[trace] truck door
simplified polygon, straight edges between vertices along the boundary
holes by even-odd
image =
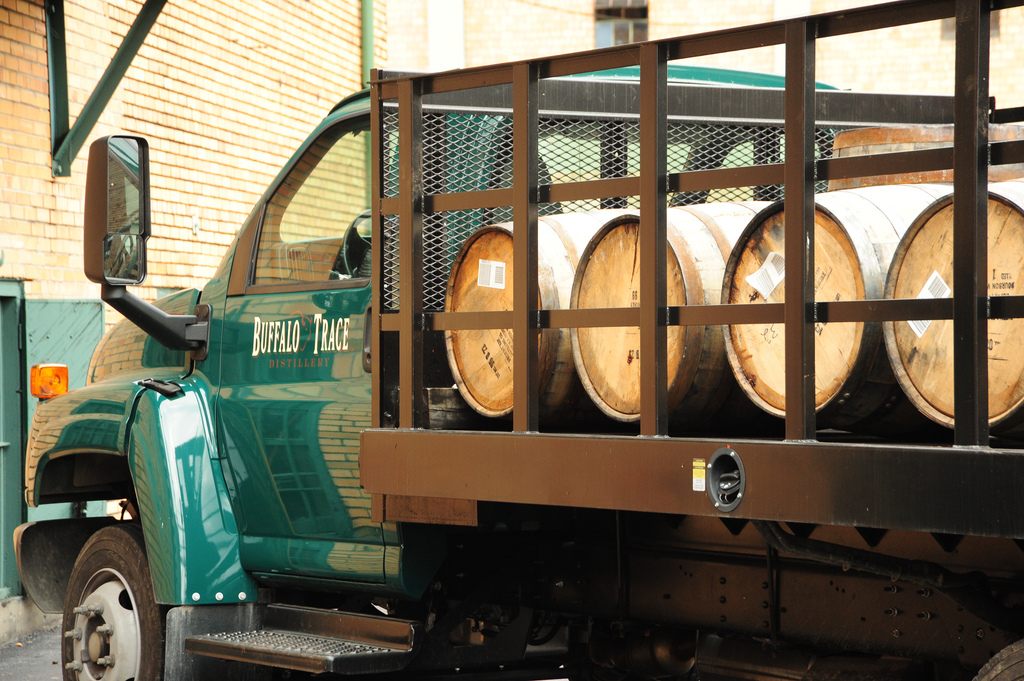
[[[370,520],[370,500],[358,484],[359,432],[369,426],[370,380],[363,367],[362,349],[370,294],[370,228],[366,117],[359,128],[343,122],[325,130],[303,152],[266,203],[245,294],[229,298],[226,306],[220,408],[223,435],[220,442],[242,534],[242,563],[253,572],[376,582],[384,580],[384,551],[381,527]]]

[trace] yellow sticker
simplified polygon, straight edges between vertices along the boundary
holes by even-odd
[[[706,461],[702,458],[694,458],[692,464],[692,488],[694,492],[706,492]]]

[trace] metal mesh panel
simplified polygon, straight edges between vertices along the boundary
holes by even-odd
[[[424,216],[423,229],[424,308],[428,311],[439,311],[444,309],[446,288],[452,265],[460,249],[469,236],[482,226],[512,220],[512,209],[508,207],[494,209],[454,211],[432,213]]]
[[[451,193],[512,187],[512,116],[505,115],[453,112],[423,113],[423,148],[424,192],[428,194]]]
[[[385,107],[383,113],[383,138],[382,142],[383,156],[383,197],[395,197],[398,193],[399,170],[398,155],[398,112],[396,108]]]
[[[540,184],[593,180],[601,178],[635,176],[639,174],[639,123],[638,119],[614,120],[541,118],[539,125]],[[782,127],[723,124],[702,124],[689,121],[669,121],[666,133],[666,172],[673,173],[729,167],[755,166],[782,162],[785,148]],[[756,188],[746,187],[717,190],[693,196],[678,195],[677,204],[711,201],[774,200],[782,198],[781,184]],[[830,128],[819,128],[816,132],[817,157],[830,157],[835,131]],[[825,191],[825,183],[819,183],[819,191]]]
[[[426,195],[511,187],[512,180],[512,118],[508,114],[445,110],[423,112],[423,187]],[[638,175],[639,171],[639,120],[633,117],[611,119],[561,113],[539,117],[539,181],[541,185]],[[746,125],[670,120],[667,129],[666,160],[668,173],[781,163],[786,149],[781,125]],[[487,224],[511,220],[510,208],[428,214],[424,215],[424,305],[427,310],[443,310],[446,282],[454,259],[466,238],[476,229]],[[776,200],[784,197],[781,184],[669,194],[670,206],[717,201]],[[385,218],[384,253],[384,301],[387,308],[398,309],[398,265],[397,218]],[[398,183],[397,110],[384,109],[384,196],[396,196]],[[541,204],[540,215],[610,208],[639,208],[637,196],[607,199]],[[830,157],[835,129],[819,128],[816,133],[816,157]],[[826,182],[817,182],[816,191],[826,191]]]
[[[383,216],[383,233],[382,238],[383,260],[383,303],[386,308],[394,310],[399,309],[399,287],[400,275],[399,252],[399,221],[397,215]]]
[[[541,184],[552,184],[600,179],[604,177],[624,177],[637,172],[638,167],[630,169],[628,159],[638,157],[639,121],[635,119],[616,121],[605,120],[541,117],[538,124],[539,180]]]

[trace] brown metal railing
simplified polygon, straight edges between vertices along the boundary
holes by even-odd
[[[372,87],[373,126],[378,132],[385,100],[398,100],[400,176],[398,197],[383,197],[380,139],[373,153],[374,231],[381,235],[383,214],[399,216],[400,307],[395,314],[384,314],[382,238],[374,238],[374,348],[386,347],[384,335],[398,333],[398,425],[402,428],[425,428],[427,416],[424,395],[424,333],[446,329],[511,328],[514,332],[514,432],[538,430],[537,336],[541,329],[596,326],[639,326],[642,340],[640,436],[667,435],[666,372],[666,329],[668,325],[784,322],[786,326],[786,440],[814,440],[816,433],[814,394],[814,323],[952,318],[954,325],[955,445],[988,446],[987,319],[1024,315],[1024,296],[989,298],[978,273],[987,271],[987,166],[1024,161],[1024,142],[987,143],[989,119],[1004,122],[1024,118],[1024,109],[990,115],[988,85],[989,11],[1019,6],[1024,0],[988,3],[977,0],[911,0],[836,13],[518,63],[377,82]],[[954,289],[953,299],[815,302],[812,284],[814,265],[814,180],[955,168]],[[817,39],[952,17],[956,19],[954,148],[814,161],[815,49]],[[792,282],[782,304],[667,307],[665,297],[666,193],[784,182],[786,215],[785,238],[786,268]],[[667,174],[665,162],[667,61],[774,45],[786,46],[785,122],[785,163]],[[639,195],[642,220],[640,238],[641,280],[639,309],[537,310],[537,203]],[[634,65],[640,67],[640,175],[538,186],[538,85],[541,79]],[[423,304],[423,213],[493,207],[511,204],[516,230],[512,268],[514,308],[511,312],[446,313],[425,311]],[[497,85],[511,86],[513,102],[513,179],[511,188],[424,196],[422,178],[422,111],[424,96]],[[374,427],[383,426],[381,352],[374,353]]]

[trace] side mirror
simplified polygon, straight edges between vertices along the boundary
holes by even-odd
[[[150,234],[148,144],[144,138],[127,136],[110,136],[95,140],[90,147],[86,184],[84,238],[84,267],[86,276],[93,282],[115,286],[122,286],[141,283],[146,277],[146,242]]]
[[[210,305],[199,305],[193,315],[171,315],[146,300],[134,296],[127,290],[126,285],[142,283],[146,274],[146,242],[150,234],[150,210],[148,144],[142,137],[112,136],[98,139],[91,145],[87,172],[84,225],[84,271],[89,280],[101,284],[101,298],[166,347],[192,351],[193,360],[205,359],[209,335]]]

